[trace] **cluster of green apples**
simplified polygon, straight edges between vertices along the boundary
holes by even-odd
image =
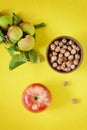
[[[36,24],[38,25],[33,25],[32,23],[23,21],[23,19],[18,16],[17,16],[14,12],[12,17],[11,17],[7,15],[0,16],[0,43],[8,43],[9,45],[8,49],[10,54],[12,55],[12,59],[10,63],[10,69],[13,69],[18,66],[27,61],[30,61],[35,63],[39,61],[39,56],[37,52],[33,49],[35,44],[35,37],[36,29],[42,27],[46,26],[45,25],[44,23]],[[21,53],[16,55],[14,53],[13,55],[14,51],[17,51]]]
[[[0,26],[2,30],[6,30],[7,32],[7,36],[10,42],[14,43],[12,44],[17,44],[20,50],[22,51],[26,51],[30,50],[34,47],[35,41],[33,36],[35,33],[35,29],[33,25],[33,24],[27,22],[23,22],[21,21],[18,25],[14,25],[13,20],[11,17],[4,15],[5,16],[1,16],[0,19]],[[23,34],[26,34],[24,38]]]

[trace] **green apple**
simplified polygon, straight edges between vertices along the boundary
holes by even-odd
[[[22,32],[21,28],[15,25],[11,25],[13,26],[10,26],[8,30],[7,35],[10,41],[14,43],[18,43],[16,42],[23,36],[23,32]]]
[[[18,46],[20,50],[24,51],[28,51],[32,49],[34,47],[35,41],[33,37],[29,35],[26,35],[26,37],[19,40],[18,42]]]
[[[13,23],[13,21],[11,17],[4,15],[5,16],[1,16],[0,19],[0,26],[4,29],[8,29],[9,25],[12,25]]]
[[[33,25],[33,24],[27,22],[23,22],[19,25],[23,31],[24,32],[31,35],[32,37],[35,33],[35,29]]]

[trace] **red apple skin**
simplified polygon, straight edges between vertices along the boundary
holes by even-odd
[[[44,110],[51,104],[51,98],[52,100],[51,95],[51,94],[49,90],[43,85],[39,83],[34,83],[30,85],[24,90],[22,97],[22,100],[24,107],[28,110],[32,112],[40,112]],[[36,98],[38,99],[35,99]]]

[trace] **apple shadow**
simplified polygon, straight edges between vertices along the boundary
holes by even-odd
[[[44,83],[47,87],[48,86],[49,89],[52,95],[52,103],[50,107],[50,109],[54,109],[62,107],[68,104],[70,102],[68,101],[72,99],[70,98],[72,98],[68,89],[69,86],[63,86],[63,85],[62,81],[58,80],[55,81],[55,79],[53,80],[51,80]]]

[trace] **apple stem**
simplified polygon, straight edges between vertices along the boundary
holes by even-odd
[[[27,52],[24,52],[24,53],[26,57],[27,61],[30,61],[29,57]]]

